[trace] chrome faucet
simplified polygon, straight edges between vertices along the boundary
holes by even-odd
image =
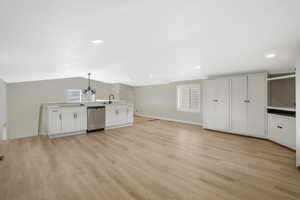
[[[113,94],[110,94],[109,97],[109,104],[111,104],[112,103],[111,98],[111,96],[114,101],[115,97]]]

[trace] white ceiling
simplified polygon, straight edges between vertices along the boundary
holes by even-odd
[[[204,78],[210,76],[234,73],[256,71],[283,71],[293,69],[296,58],[300,56],[300,0],[294,0],[173,0],[71,0],[0,0],[0,75],[6,82],[14,82],[78,76],[85,76],[89,72],[93,73],[92,78],[103,82],[120,82],[135,85],[155,84],[181,80]],[[274,53],[278,56],[271,60],[264,58],[267,53]],[[102,44],[92,44],[92,40],[103,40]],[[200,69],[194,68],[200,65]]]

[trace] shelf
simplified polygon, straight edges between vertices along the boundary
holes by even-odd
[[[286,111],[295,112],[296,110],[296,108],[294,107],[283,107],[271,106],[267,106],[267,109],[271,109],[275,110]]]
[[[297,76],[294,74],[290,74],[292,75],[286,75],[275,77],[270,78],[266,79],[269,81],[276,80],[285,79],[294,78]]]

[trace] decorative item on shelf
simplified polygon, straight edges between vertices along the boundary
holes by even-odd
[[[4,155],[0,154],[0,161],[4,159]]]
[[[82,89],[82,101],[95,101],[95,97],[96,91],[95,89],[91,89],[90,79],[91,73],[88,73],[88,87],[86,89]]]

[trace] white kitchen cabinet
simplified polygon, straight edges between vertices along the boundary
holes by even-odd
[[[226,79],[217,79],[215,80],[209,80],[205,82],[204,93],[204,127],[211,129],[222,130],[226,131],[229,127],[229,123],[228,112],[229,110],[228,97],[229,81]]]
[[[48,135],[52,135],[59,134],[61,131],[61,125],[62,127],[61,120],[61,109],[59,108],[51,108],[49,109],[48,110],[48,121],[47,123]]]
[[[61,112],[62,118],[62,131],[63,133],[80,131],[88,129],[87,128],[87,112],[85,107],[63,107]]]
[[[78,107],[73,109],[74,115],[74,120],[73,118],[74,123],[73,130],[75,131],[79,131],[86,130],[87,128],[87,112],[86,107]]]
[[[133,104],[130,108],[129,103],[128,105],[126,104],[119,105],[114,104],[112,105],[106,105],[106,129],[118,127],[128,126],[128,125],[133,123]]]
[[[268,114],[268,127],[269,139],[275,142],[293,149],[296,149],[296,122],[295,117],[286,116],[274,114]]]
[[[127,122],[132,124],[134,121],[134,108],[133,104],[128,104],[127,109]]]
[[[204,81],[204,103],[203,116],[204,128],[205,128],[252,136],[260,137],[264,138],[266,131],[266,73],[260,73],[254,74],[240,76],[236,76]]]
[[[49,108],[47,111],[48,119],[46,122],[46,132],[50,137],[64,135],[70,135],[73,133],[85,132],[87,128],[87,114],[86,107],[57,107],[53,108]]]

